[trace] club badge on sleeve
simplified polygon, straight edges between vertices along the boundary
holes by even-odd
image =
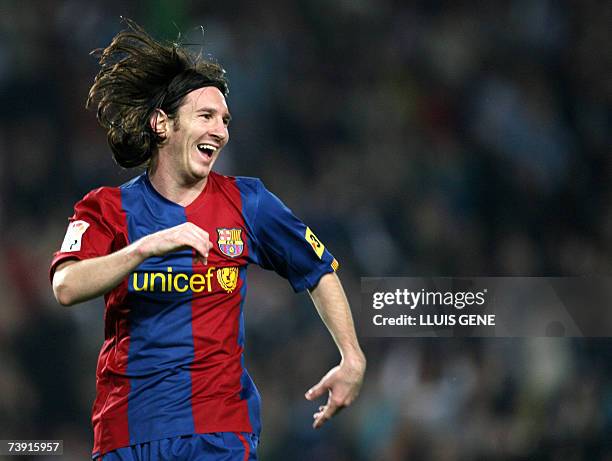
[[[70,223],[68,227],[67,231],[60,250],[62,252],[71,252],[80,251],[81,247],[82,237],[85,232],[88,228],[90,224],[86,222],[81,220],[77,220]]]
[[[314,234],[309,227],[306,228],[305,237],[306,241],[311,245],[314,251],[321,260],[325,249],[325,247],[319,239]]]

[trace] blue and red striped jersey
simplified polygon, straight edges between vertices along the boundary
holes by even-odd
[[[260,396],[244,365],[244,332],[243,309],[247,289],[246,272],[249,262],[273,270],[288,279],[295,291],[313,288],[323,274],[336,270],[337,262],[307,226],[257,179],[225,176],[211,172],[204,190],[194,202],[184,207],[166,199],[155,190],[145,173],[117,188],[104,187],[91,192],[76,204],[62,248],[54,255],[50,270],[51,278],[58,264],[69,259],[86,259],[110,254],[149,234],[190,221],[208,232],[213,246],[206,266],[193,262],[194,251],[189,249],[147,259],[114,289],[105,295],[105,333],[97,367],[96,394],[92,418],[94,430],[94,456],[125,446],[181,435],[216,432],[250,432],[258,434],[260,430]]]

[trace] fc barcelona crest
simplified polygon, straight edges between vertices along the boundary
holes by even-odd
[[[234,258],[239,256],[242,254],[244,247],[244,243],[242,239],[242,229],[234,228],[229,229],[225,228],[217,228],[218,236],[218,246],[221,252],[225,255]]]

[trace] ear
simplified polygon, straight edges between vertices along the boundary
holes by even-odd
[[[159,136],[165,139],[167,136],[169,128],[169,118],[163,110],[158,108],[154,110],[150,117],[149,121],[151,129]]]

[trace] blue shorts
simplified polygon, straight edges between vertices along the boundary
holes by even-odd
[[[175,437],[153,441],[121,448],[107,453],[102,456],[94,457],[96,461],[257,461],[256,451],[258,443],[258,438],[255,434],[232,432],[219,432]]]

